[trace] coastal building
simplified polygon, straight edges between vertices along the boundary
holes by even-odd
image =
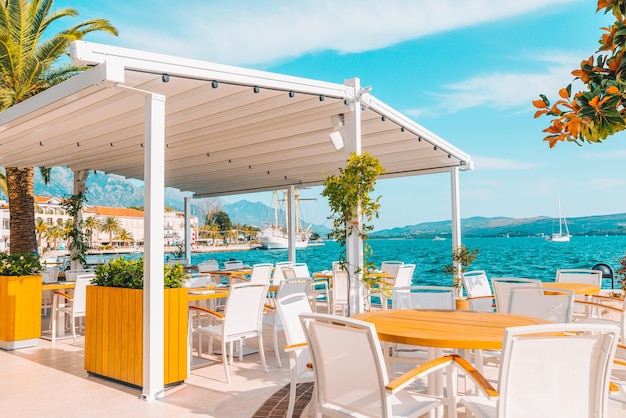
[[[100,223],[110,217],[114,217],[119,227],[127,232],[128,236],[132,237],[133,241],[129,245],[142,246],[144,241],[144,212],[138,209],[101,206],[89,206],[83,210],[83,218],[93,217]],[[71,219],[61,204],[63,199],[56,197],[35,196],[35,219],[42,219],[44,224],[48,226],[55,225],[61,227]],[[165,246],[176,246],[184,241],[184,230],[185,220],[183,212],[167,209],[164,213],[164,233]],[[0,251],[8,251],[10,243],[10,214],[8,202],[0,199]],[[117,234],[113,233],[113,244],[108,232],[96,229],[92,231],[91,244],[95,248],[105,245],[122,246],[125,244],[114,239]],[[63,249],[65,245],[63,238],[58,238],[55,243],[48,243],[44,238],[41,243],[41,250],[50,247]],[[192,231],[196,231],[198,226],[198,217],[191,215],[190,222]]]

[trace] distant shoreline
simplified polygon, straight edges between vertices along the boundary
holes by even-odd
[[[192,254],[200,254],[216,252],[229,252],[253,250],[262,247],[258,244],[238,244],[234,245],[201,247],[192,248]],[[144,251],[143,247],[138,247],[136,248],[122,248],[102,250],[90,250],[86,255],[109,255],[142,254]],[[69,256],[69,252],[62,250],[55,250],[40,254],[40,257],[53,257],[51,256],[62,257]],[[174,248],[166,248],[164,252],[167,255],[178,253],[178,249]]]

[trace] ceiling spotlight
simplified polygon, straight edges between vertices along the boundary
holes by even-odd
[[[338,151],[344,148],[344,140],[342,134],[338,131],[334,131],[328,135],[332,144],[334,148]]]
[[[260,92],[260,88],[257,86],[256,85],[253,89],[254,93],[258,93]]]
[[[339,115],[334,115],[330,117],[331,121],[331,124],[334,130],[338,130],[342,128],[343,127],[345,123],[345,119],[344,114],[337,114]]]
[[[289,97],[293,98],[294,96],[295,98],[295,92],[291,91],[289,93]]]
[[[319,101],[324,101],[325,100],[325,96],[321,95],[320,97],[319,95]]]
[[[169,75],[167,74],[163,74],[162,77],[162,81],[165,83],[169,82]]]
[[[216,80],[213,80],[211,84],[212,88],[217,88],[219,84],[218,83]]]

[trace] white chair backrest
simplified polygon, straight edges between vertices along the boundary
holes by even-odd
[[[310,292],[312,280],[311,278],[287,278],[282,281],[279,287],[276,298],[279,299],[295,293],[303,293],[308,296]]]
[[[332,315],[316,314],[300,314],[301,319],[313,361],[315,384],[318,405],[326,405],[329,409],[347,411],[345,416],[391,417],[391,407],[388,403],[384,388],[388,381],[388,376],[380,345],[374,326],[368,323]]]
[[[225,336],[241,335],[243,338],[248,333],[254,334],[260,332],[262,327],[262,315],[268,287],[268,284],[247,283],[231,284],[224,312],[223,332]]]
[[[602,281],[602,271],[598,270],[569,269],[568,269],[561,269],[557,270],[556,277],[556,282],[570,282],[577,283],[594,284],[601,287]]]
[[[349,293],[349,276],[347,271],[341,270],[333,270],[332,286],[331,284],[332,299],[333,303],[344,303],[348,301]]]
[[[569,324],[549,324],[507,328],[504,339],[499,375],[497,417],[515,418],[520,417],[608,417],[608,405],[609,379],[619,333],[618,327],[571,323]]]
[[[65,280],[68,281],[72,281],[70,282],[76,281],[77,275],[80,274],[93,274],[95,273],[93,269],[75,269],[73,270],[66,270],[65,273]]]
[[[481,270],[475,270],[462,273],[461,277],[465,290],[467,297],[476,297],[493,295],[486,272]]]
[[[306,263],[294,263],[293,266],[294,272],[295,270],[296,277],[300,278],[301,277],[305,278],[308,277],[310,278],[311,276],[308,266]]]
[[[395,277],[394,286],[404,287],[412,285],[413,274],[415,269],[415,264],[404,264],[399,267],[397,273]]]
[[[272,280],[272,284],[276,285],[280,285],[280,284],[285,277],[284,276],[283,271],[283,267],[289,267],[294,264],[290,261],[282,261],[284,262],[279,262],[275,263],[274,271],[273,273]]]
[[[307,342],[300,320],[299,315],[304,313],[308,314],[312,312],[311,306],[308,297],[305,293],[294,293],[277,298],[276,309],[285,334],[286,345],[293,345]],[[295,352],[295,371],[297,375],[308,369],[307,365],[311,360],[310,352],[307,346],[302,349]]]
[[[551,289],[543,287],[512,287],[510,290],[510,295],[508,307],[508,312],[512,314],[517,314],[544,319],[556,323],[568,323],[572,321],[572,312],[575,295],[573,291]]]
[[[188,288],[196,288],[205,287],[207,284],[212,282],[211,276],[207,274],[200,274],[196,275],[188,276],[183,283],[183,287]]]
[[[56,267],[48,267],[41,271],[42,278],[42,282],[45,283],[55,282],[58,281],[58,277],[59,269]]]
[[[382,261],[381,266],[381,271],[386,272],[388,273],[388,277],[393,277],[394,279],[397,275],[399,268],[405,263],[401,261],[397,261],[393,260],[394,261]]]
[[[295,270],[292,265],[288,267],[282,267],[282,272],[284,279],[292,279],[297,277]]]
[[[220,270],[218,261],[214,259],[209,259],[211,260],[206,260],[198,264],[198,272],[202,273],[205,272],[217,271]]]
[[[76,282],[73,293],[72,309],[75,317],[84,316],[86,312],[86,286],[91,285],[91,281],[95,278],[95,274],[91,273],[87,273],[85,274],[78,274],[75,280]]]
[[[264,263],[262,264],[257,264],[253,265],[251,273],[249,282],[252,283],[269,284],[273,268],[273,265],[269,263]]]
[[[392,289],[392,305],[393,309],[445,309],[452,310],[456,308],[455,295],[455,291],[453,287],[434,286],[412,286],[400,287],[394,286]]]
[[[509,313],[508,306],[510,295],[510,289],[513,287],[542,287],[542,283],[540,280],[521,278],[504,277],[502,278],[492,278],[491,283],[495,297],[496,311],[502,313]]]
[[[226,270],[234,270],[243,269],[243,262],[240,260],[229,260],[223,262],[224,268]]]

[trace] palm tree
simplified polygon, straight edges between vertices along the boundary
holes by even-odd
[[[116,240],[121,241],[124,243],[129,242],[134,242],[134,238],[132,233],[123,228],[121,228],[117,236],[116,235]]]
[[[37,237],[38,248],[42,248],[42,239],[44,236],[48,227],[45,222],[43,218],[36,218],[35,224],[35,228]]]
[[[83,223],[83,227],[85,230],[85,232],[88,237],[89,242],[89,246],[92,247],[93,241],[93,232],[99,230],[101,225],[99,221],[98,221],[95,217],[91,216],[84,219]]]
[[[58,240],[60,237],[62,232],[60,227],[57,225],[52,225],[47,228],[46,233],[46,238],[50,241],[52,242],[52,249],[55,250],[57,249]]]
[[[79,14],[75,9],[67,8],[52,11],[53,0],[5,0],[0,2],[0,82],[0,111],[8,108],[73,76],[85,68],[61,60],[66,54],[71,41],[82,39],[89,32],[102,31],[117,35],[117,31],[106,19],[90,19],[65,29],[44,39],[51,27],[58,28],[62,18],[74,18]],[[34,207],[34,176],[33,167],[6,167],[7,192],[10,208],[11,253],[29,253],[37,251],[37,242],[35,234]]]
[[[119,221],[116,217],[112,216],[107,216],[102,222],[100,226],[100,231],[104,232],[109,234],[109,245],[113,245],[113,234],[117,233],[121,230],[121,226]]]

